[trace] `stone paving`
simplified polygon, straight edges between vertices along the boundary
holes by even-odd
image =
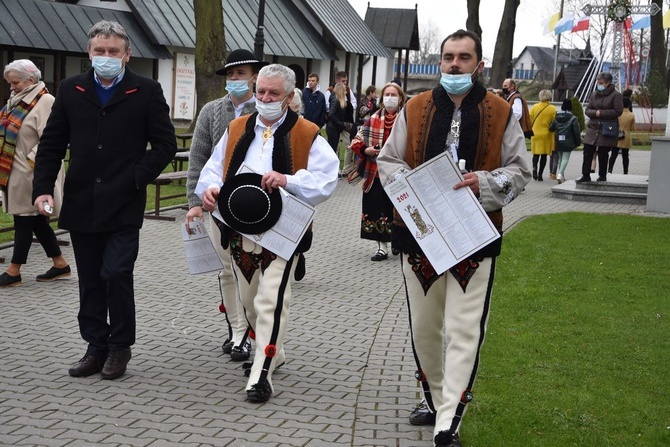
[[[176,222],[146,220],[141,235],[141,248],[135,275],[138,335],[127,374],[117,381],[102,381],[99,375],[78,379],[67,376],[67,368],[86,351],[77,328],[78,292],[76,277],[52,283],[36,283],[33,278],[50,267],[39,246],[33,246],[28,264],[22,269],[23,286],[1,289],[0,338],[0,446],[431,446],[432,428],[413,427],[406,418],[421,396],[415,378],[398,257],[377,264],[369,261],[375,243],[359,240],[360,191],[341,180],[333,197],[319,207],[315,226],[315,243],[307,255],[307,276],[295,285],[286,346],[287,364],[274,375],[275,395],[267,404],[246,403],[244,390],[246,379],[240,365],[222,354],[220,346],[226,335],[224,317],[218,310],[220,298],[216,274],[191,276],[187,273],[179,230],[186,211],[178,209],[166,212],[178,218]],[[643,206],[581,202],[552,198],[550,190],[555,181],[531,182],[522,195],[505,210],[506,230],[528,215],[574,211],[647,215]],[[649,152],[631,152],[631,174],[647,175]],[[566,177],[577,179],[582,153],[574,153]],[[63,252],[74,268],[73,252],[69,245]],[[11,249],[3,249],[1,254],[11,258]]]

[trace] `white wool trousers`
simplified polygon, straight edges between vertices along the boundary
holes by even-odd
[[[484,340],[488,320],[491,291],[494,277],[495,265],[493,258],[485,258],[470,279],[464,292],[457,279],[448,271],[435,281],[426,294],[404,255],[402,265],[406,288],[412,340],[417,368],[417,378],[421,383],[428,406],[436,414],[435,435],[443,431],[458,432],[467,404],[473,398],[472,390],[477,371],[480,350]]]
[[[240,346],[247,328],[247,323],[239,302],[239,295],[236,281],[233,273],[231,255],[229,249],[224,249],[221,245],[221,233],[219,228],[215,223],[211,213],[208,213],[209,217],[210,236],[216,251],[220,258],[224,268],[219,273],[218,277],[224,304],[226,311],[226,319],[229,326],[229,331],[232,335],[231,339],[235,346]]]
[[[241,301],[248,322],[255,335],[256,350],[246,390],[257,384],[266,381],[274,393],[274,388],[272,384],[272,374],[276,367],[284,363],[285,357],[283,343],[288,323],[291,294],[291,283],[297,263],[297,256],[288,261],[276,256],[264,270],[258,268],[254,271],[250,282],[245,278],[237,264],[233,262],[233,267],[239,289]],[[242,250],[249,252],[261,253],[262,247],[244,236]]]

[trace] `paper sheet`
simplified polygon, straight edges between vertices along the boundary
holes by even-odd
[[[449,153],[445,153],[430,160],[385,187],[386,192],[436,272],[440,274],[485,246],[496,240],[500,235],[488,217],[470,188],[453,189],[454,185],[462,180],[460,172],[452,160]]]
[[[187,224],[181,225],[181,230],[187,264],[189,268],[190,274],[194,275],[223,270],[223,265],[207,232],[204,222],[200,221],[194,221]]]

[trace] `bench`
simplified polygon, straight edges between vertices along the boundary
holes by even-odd
[[[177,134],[176,137],[177,139],[181,140],[182,144],[180,150],[182,150],[186,149],[186,144],[187,140],[191,140],[193,137],[193,133],[183,133],[181,134]]]
[[[182,181],[187,179],[187,171],[177,171],[175,172],[165,172],[161,174],[151,183],[155,185],[155,207],[153,213],[148,213],[143,216],[147,219],[150,219],[172,221],[176,221],[174,217],[160,215],[160,201],[181,197],[185,197],[185,193],[167,195],[165,196],[161,196],[161,186],[170,184],[175,181]]]

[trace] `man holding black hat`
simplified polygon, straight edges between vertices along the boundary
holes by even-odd
[[[227,95],[206,104],[199,114],[193,137],[189,155],[189,167],[186,187],[189,206],[189,210],[186,216],[186,223],[203,218],[202,202],[195,192],[195,188],[202,169],[212,153],[213,147],[221,138],[231,121],[243,115],[247,115],[256,111],[253,87],[259,70],[265,63],[257,60],[249,50],[237,49],[230,53],[223,68],[216,73],[225,76]],[[248,337],[246,317],[238,310],[238,297],[237,288],[233,276],[229,250],[222,248],[220,242],[221,235],[217,226],[210,219],[210,233],[224,266],[219,276],[223,307],[228,325],[228,339],[224,341],[222,348],[225,354],[230,354],[233,361],[243,361],[249,359],[251,345]]]
[[[297,116],[288,106],[294,94],[295,73],[284,65],[272,64],[261,69],[258,75],[256,101],[257,113],[234,120],[214,149],[200,176],[195,191],[202,199],[203,207],[218,217],[224,216],[225,224],[221,223],[223,247],[229,247],[232,256],[234,273],[247,319],[255,335],[257,350],[250,372],[246,389],[248,401],[265,403],[273,393],[272,372],[285,361],[283,341],[287,326],[291,294],[290,277],[295,276],[300,280],[304,252],[311,246],[312,233],[309,229],[291,259],[284,259],[257,244],[245,235],[266,231],[278,217],[276,213],[276,198],[281,188],[313,206],[325,201],[333,192],[337,184],[339,161],[326,140],[322,138],[316,125]],[[236,174],[243,163],[261,175],[245,181]],[[264,203],[259,214],[254,205],[244,207],[246,200]]]

